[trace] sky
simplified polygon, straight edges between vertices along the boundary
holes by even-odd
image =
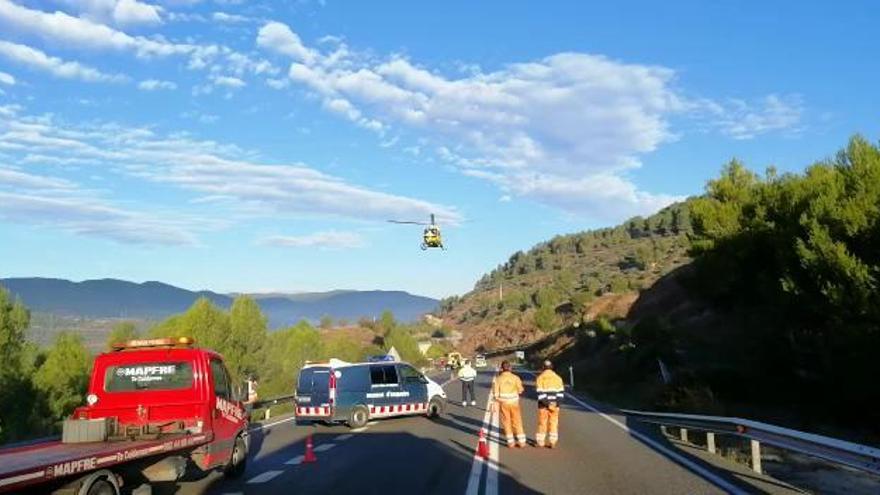
[[[0,277],[35,276],[73,279],[119,278],[138,282],[156,280],[191,289],[243,292],[385,289],[442,297],[469,291],[477,279],[516,252],[559,234],[609,226],[697,193],[734,156],[758,172],[771,165],[792,173],[833,155],[856,132],[875,142],[880,134],[880,69],[873,61],[880,49],[878,2],[637,1],[619,2],[388,2],[195,0],[58,0],[41,2],[0,0]],[[433,212],[440,223],[448,250],[420,250],[420,226],[391,224],[387,220],[426,221]]]

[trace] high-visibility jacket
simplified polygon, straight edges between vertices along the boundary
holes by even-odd
[[[477,371],[472,367],[470,365],[466,365],[459,369],[458,374],[458,378],[462,381],[468,382],[474,380],[477,375]]]
[[[524,389],[521,379],[516,375],[511,372],[507,371],[499,374],[494,381],[492,391],[493,399],[504,402],[517,402]]]
[[[560,401],[564,395],[564,384],[562,378],[552,370],[548,369],[542,372],[536,379],[536,388],[539,404],[544,403],[554,403]]]

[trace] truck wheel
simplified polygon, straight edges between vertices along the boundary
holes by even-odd
[[[440,416],[443,412],[444,408],[443,402],[439,398],[435,397],[430,400],[428,407],[428,416],[431,418],[436,418]]]
[[[119,495],[114,485],[104,479],[101,479],[96,481],[91,485],[86,493],[88,495]]]
[[[360,428],[365,427],[369,420],[369,413],[368,409],[364,406],[355,406],[352,410],[348,422],[349,428]]]
[[[247,450],[243,439],[239,435],[235,440],[234,446],[230,458],[229,462],[224,470],[225,477],[234,479],[242,476],[245,472],[247,460]]]

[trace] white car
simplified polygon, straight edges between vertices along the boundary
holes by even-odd
[[[474,366],[478,368],[482,368],[487,366],[487,362],[485,356],[481,355],[477,355],[474,360]]]

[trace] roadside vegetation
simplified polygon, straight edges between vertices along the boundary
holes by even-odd
[[[304,320],[291,327],[272,332],[268,331],[267,320],[252,297],[239,296],[227,312],[205,299],[199,299],[185,312],[168,318],[141,334],[131,322],[118,323],[107,337],[107,347],[138,338],[193,337],[198,346],[214,349],[223,355],[230,372],[238,384],[250,375],[258,380],[258,393],[264,398],[292,393],[299,370],[306,362],[333,358],[356,361],[387,352],[393,345],[403,359],[417,366],[424,365],[426,360],[419,351],[416,338],[424,338],[430,330],[423,325],[404,325],[397,322],[392,314],[386,311],[376,322],[365,320],[354,326],[345,328],[331,328],[326,319],[324,330]],[[83,404],[93,357],[78,334],[70,332],[60,332],[51,346],[41,347],[29,340],[30,313],[25,307],[0,286],[0,405],[0,443],[44,436],[57,432],[59,422],[76,407]]]
[[[546,334],[552,337],[532,346],[533,357],[551,357],[575,367],[577,384],[598,398],[629,407],[747,416],[840,436],[880,439],[880,414],[874,406],[880,397],[875,377],[880,338],[880,147],[856,136],[838,154],[807,167],[803,173],[780,173],[772,167],[758,175],[735,159],[724,166],[719,176],[707,183],[705,194],[672,206],[647,219],[634,218],[614,228],[557,237],[526,252],[519,252],[480,280],[470,294],[442,301],[445,319],[460,327],[473,347],[536,341]]]

